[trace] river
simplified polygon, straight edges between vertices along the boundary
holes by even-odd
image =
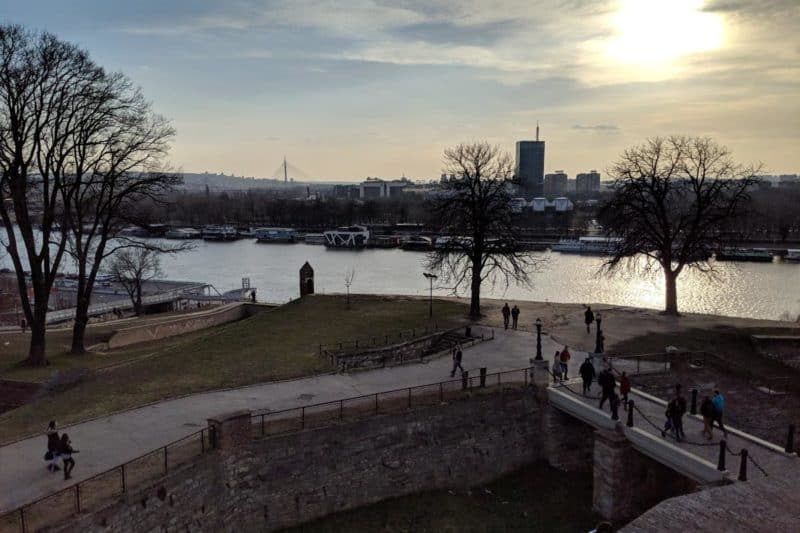
[[[251,239],[231,242],[215,242],[197,241],[195,250],[162,259],[162,268],[167,279],[208,282],[221,291],[241,287],[241,278],[249,276],[252,286],[257,287],[259,301],[284,302],[299,295],[299,269],[307,260],[315,270],[315,284],[317,293],[341,293],[345,291],[344,278],[348,269],[356,270],[351,293],[428,295],[429,281],[423,277],[425,254],[397,249],[332,250],[320,245],[292,244],[260,244]],[[693,270],[683,272],[677,281],[680,311],[769,319],[796,318],[800,313],[800,265],[777,261],[773,263],[716,263],[714,278]],[[578,303],[592,302],[661,309],[664,300],[663,279],[638,276],[607,276],[598,274],[603,258],[546,252],[531,252],[536,256],[547,260],[541,272],[532,275],[532,287],[485,284],[483,296],[510,300],[530,300]],[[452,291],[441,284],[434,284],[434,295],[451,295]]]

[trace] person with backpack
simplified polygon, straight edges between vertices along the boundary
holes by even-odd
[[[579,368],[579,373],[581,376],[583,383],[583,394],[586,394],[590,392],[592,382],[595,377],[595,369],[588,356]]]
[[[718,390],[714,390],[714,395],[711,401],[713,406],[712,426],[713,428],[713,422],[716,421],[723,432],[723,436],[727,438],[727,432],[725,428],[723,423],[724,405],[724,398],[722,394]]]
[[[587,333],[590,333],[590,327],[591,325],[594,321],[594,314],[590,306],[587,306],[586,310],[584,314],[584,319],[587,331]]]
[[[72,444],[67,434],[63,433],[60,440],[59,453],[63,463],[64,471],[64,479],[67,480],[71,478],[71,473],[75,466],[75,462],[72,456],[74,453],[78,453],[78,450],[73,449]]]
[[[511,311],[512,323],[512,329],[517,330],[518,326],[518,321],[520,313],[520,310],[516,304],[512,309]]]
[[[56,426],[56,420],[51,420],[46,431],[47,441],[47,451],[45,455],[45,459],[47,462],[47,469],[51,472],[55,472],[61,469],[58,465],[59,459],[59,438]]]
[[[598,384],[601,386],[602,392],[599,408],[602,409],[606,400],[614,401],[613,398],[615,394],[616,381],[611,372],[610,368],[605,368],[600,374],[598,378]]]
[[[571,355],[568,349],[568,346],[564,346],[564,347],[560,354],[561,366],[562,375],[564,380],[568,380],[568,365],[570,358],[571,360]]]
[[[505,303],[501,311],[503,317],[504,329],[507,330],[509,325],[509,319],[511,312],[507,302]]]
[[[711,399],[709,396],[705,396],[701,403],[700,409],[700,413],[703,418],[704,426],[702,433],[708,441],[713,438],[713,427],[714,407]]]
[[[451,372],[450,377],[454,377],[457,367],[463,375],[464,370],[461,364],[463,353],[462,349],[460,344],[455,346],[453,353],[453,362],[454,360],[453,368]]]

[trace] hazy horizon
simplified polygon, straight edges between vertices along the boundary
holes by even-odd
[[[328,0],[234,1],[117,2],[42,0],[6,5],[0,21],[51,32],[88,50],[99,65],[126,73],[153,103],[155,110],[172,120],[177,130],[170,163],[186,172],[271,177],[284,157],[317,181],[358,181],[368,176],[392,178],[404,175],[422,182],[440,175],[442,150],[463,141],[486,140],[513,154],[515,141],[534,138],[537,119],[547,146],[545,171],[565,170],[570,176],[592,169],[604,172],[623,149],[654,135],[683,134],[710,136],[729,147],[738,161],[763,163],[768,174],[800,173],[800,35],[800,3],[795,0],[564,0],[479,2],[354,0],[339,3]]]

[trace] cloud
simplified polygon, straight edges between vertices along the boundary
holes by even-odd
[[[572,130],[577,130],[593,132],[598,133],[618,133],[621,131],[617,125],[608,124],[586,125],[579,125],[577,124],[572,126]]]

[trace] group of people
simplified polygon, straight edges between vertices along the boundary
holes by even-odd
[[[68,435],[64,433],[59,436],[55,421],[50,421],[46,432],[47,440],[47,451],[44,458],[47,463],[47,469],[51,472],[56,472],[60,470],[59,461],[63,462],[64,479],[67,480],[71,478],[71,473],[75,465],[72,455],[79,452],[73,448],[71,441]]]
[[[568,346],[564,346],[562,351],[557,350],[555,353],[552,366],[552,372],[554,383],[567,380],[568,378],[568,364],[571,358],[571,355],[569,351]]]
[[[680,384],[676,384],[674,394],[668,403],[665,414],[666,420],[662,433],[662,437],[666,436],[667,432],[671,432],[676,441],[680,442],[686,438],[683,428],[683,416],[687,410],[687,402],[682,393],[682,388]],[[713,439],[713,426],[715,421],[726,437],[727,431],[723,422],[725,400],[720,391],[715,389],[712,397],[705,396],[700,407],[700,413],[704,421],[703,436],[708,440]]]
[[[510,319],[512,329],[516,330],[518,326],[518,322],[520,313],[520,310],[516,304],[511,309],[506,301],[501,311],[503,318],[504,328],[505,330],[509,329],[509,325]]]

